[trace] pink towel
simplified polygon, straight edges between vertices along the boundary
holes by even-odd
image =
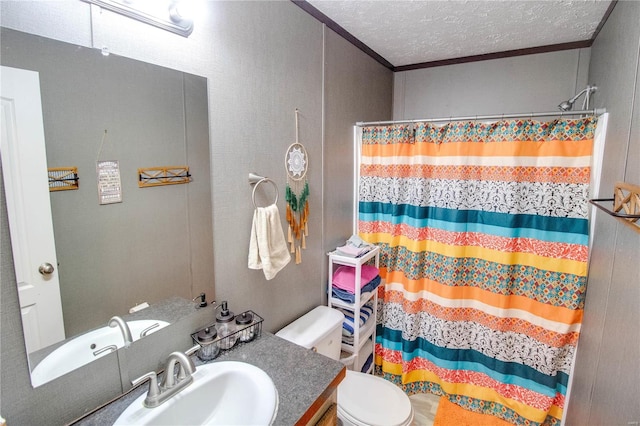
[[[339,266],[333,274],[332,282],[333,286],[343,290],[355,293],[355,267],[347,266]],[[373,279],[379,275],[379,270],[375,266],[367,265],[362,265],[361,270],[361,288],[363,287]]]

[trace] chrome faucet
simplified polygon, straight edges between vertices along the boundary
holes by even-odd
[[[163,384],[159,385],[156,372],[152,371],[132,381],[134,387],[148,380],[150,381],[147,395],[144,401],[144,406],[148,408],[153,408],[158,406],[179,392],[193,382],[193,375],[197,369],[187,354],[195,352],[201,346],[195,346],[185,353],[177,351],[170,354],[167,359],[165,368]],[[176,363],[180,364],[178,373],[175,372]]]
[[[128,347],[133,341],[131,332],[126,322],[122,318],[118,316],[113,316],[109,321],[107,326],[112,327],[118,326],[123,336],[124,342],[124,347]]]
[[[176,392],[193,381],[192,374],[195,373],[196,368],[192,360],[183,353],[181,352],[174,352],[169,355],[165,369],[165,376],[163,386],[165,390],[171,390],[177,388],[181,388],[176,390]],[[177,375],[175,372],[175,367],[176,363],[179,363],[180,367]]]

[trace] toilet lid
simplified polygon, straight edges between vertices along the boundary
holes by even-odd
[[[374,426],[397,426],[409,424],[413,417],[413,410],[409,398],[399,387],[384,379],[369,374],[347,371],[345,379],[338,385],[338,408],[342,415],[346,415],[354,424],[364,424]]]

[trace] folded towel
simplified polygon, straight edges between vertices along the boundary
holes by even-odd
[[[254,214],[249,247],[248,266],[251,269],[262,269],[267,280],[274,278],[277,273],[289,263],[291,259],[284,235],[277,206],[274,204],[267,207],[259,207],[255,209]]]
[[[373,353],[371,353],[363,365],[361,369],[361,372],[365,373],[368,372],[369,369],[373,361]]]
[[[331,292],[332,297],[334,297],[349,303],[355,303],[355,295],[349,292],[339,289],[335,287],[332,287]],[[362,295],[366,292],[361,292],[361,296]]]
[[[345,318],[343,324],[343,330],[346,330],[349,334],[353,334],[354,328],[354,312],[349,310],[340,308],[335,308],[344,314]],[[373,307],[371,302],[361,307],[359,318],[360,316],[359,326],[362,327],[373,313]]]
[[[347,266],[340,266],[333,272],[332,282],[333,286],[354,293],[355,291],[355,267]],[[379,270],[375,266],[369,265],[362,265],[360,274],[361,278],[361,288],[363,287],[379,274]]]
[[[376,289],[381,283],[381,278],[379,275],[375,277],[370,281],[363,287],[362,287],[361,291],[370,292]]]
[[[346,241],[346,244],[349,245],[356,247],[373,247],[373,244],[367,242],[363,240],[359,236],[354,234]]]
[[[337,298],[350,303],[355,303],[355,295],[351,292],[340,289],[332,285],[331,290],[331,295]],[[373,291],[380,285],[381,281],[381,277],[378,275],[361,289],[361,298],[362,294]]]
[[[347,335],[343,334],[342,337],[342,343],[350,345],[354,345],[354,339],[353,335]]]
[[[336,253],[344,256],[351,257],[355,257],[353,258],[359,257],[369,252],[372,249],[369,247],[356,247],[349,245],[343,245],[345,246],[340,246],[336,248]]]

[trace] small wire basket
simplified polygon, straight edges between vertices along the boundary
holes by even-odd
[[[203,335],[209,336],[213,335],[210,331],[215,329],[215,323],[198,330],[191,335],[194,342],[202,347],[196,354],[202,361],[208,361],[213,359],[218,356],[221,350],[228,350],[232,348],[249,342],[261,335],[263,318],[252,311],[248,310],[236,316],[238,320],[236,323],[236,331],[226,336],[219,336],[215,333],[212,333],[217,337],[212,338],[202,339]]]

